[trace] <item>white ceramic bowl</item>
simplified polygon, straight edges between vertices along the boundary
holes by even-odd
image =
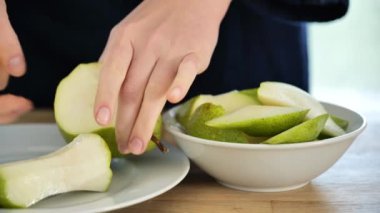
[[[223,142],[208,140],[195,137],[185,134],[181,129],[175,118],[175,113],[178,107],[173,108],[167,111],[164,115],[164,122],[166,131],[171,134],[178,145],[191,160],[207,173],[223,185],[233,188],[242,190],[262,192],[270,192],[292,190],[303,186],[327,170],[341,157],[356,138],[366,128],[366,122],[363,116],[346,108],[332,104],[324,103],[324,105],[329,112],[349,121],[349,126],[345,135],[328,139],[312,142],[293,144],[270,145],[264,144],[246,144]]]

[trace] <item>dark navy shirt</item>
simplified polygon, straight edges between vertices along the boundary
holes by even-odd
[[[281,81],[293,84],[307,90],[309,82],[307,52],[307,40],[305,23],[311,21],[328,21],[341,17],[346,13],[348,6],[348,0],[233,0],[229,9],[221,25],[219,39],[209,67],[202,75],[198,76],[187,97],[188,98],[201,93],[217,94],[231,90],[257,87],[261,81]],[[21,78],[12,78],[7,89],[1,93],[12,93],[30,98],[37,107],[47,107],[52,106],[56,87],[60,80],[64,77],[78,64],[98,60],[105,45],[110,31],[114,26],[139,4],[140,0],[79,0],[51,1],[35,0],[31,1],[15,0],[9,0],[7,2],[9,16],[22,45],[27,62],[27,74]]]

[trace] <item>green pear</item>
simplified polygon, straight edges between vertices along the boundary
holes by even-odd
[[[55,96],[54,107],[55,119],[60,131],[67,142],[71,141],[78,135],[84,133],[94,133],[98,134],[105,139],[109,146],[113,157],[117,157],[124,156],[118,151],[115,136],[115,118],[113,118],[109,126],[104,127],[97,124],[93,114],[93,111],[97,89],[100,70],[98,63],[89,63],[87,64],[80,64],[66,77],[58,85]],[[162,123],[162,119],[159,117],[156,124],[153,135],[158,139],[161,139]],[[155,146],[154,142],[150,141],[146,150],[152,150]]]
[[[260,105],[250,105],[216,118],[206,122],[207,126],[213,127],[221,129],[239,129],[250,135],[255,136],[272,136],[288,129],[300,123],[304,120],[305,116],[308,112],[308,109],[305,109],[294,107],[266,106]]]
[[[190,118],[197,108],[201,105],[205,103],[211,103],[222,106],[226,112],[230,112],[235,110],[241,107],[254,104],[259,104],[255,98],[248,95],[242,93],[236,90],[234,90],[229,92],[213,96],[214,95],[207,95],[203,94],[192,98],[183,104],[177,111],[176,118],[181,125],[185,127]]]
[[[102,192],[107,190],[111,182],[112,176],[112,170],[110,169],[111,159],[111,153],[106,143],[100,136],[93,134],[84,134],[76,137],[71,143],[52,153],[32,159],[0,164],[0,206],[8,208],[26,208],[45,198],[56,194],[73,191],[97,191]]]
[[[268,144],[274,144],[295,143],[300,143],[305,142],[312,141],[316,140],[324,127],[327,120],[329,116],[328,114],[323,114],[311,119],[304,122],[281,133],[270,138],[264,141],[263,143]]]
[[[305,91],[295,86],[289,84],[278,82],[262,82],[258,90],[258,97],[261,102],[266,105],[287,106],[292,106],[311,109],[310,110],[306,117],[309,119],[316,117],[322,114],[326,114],[327,112],[323,105],[308,93]],[[339,126],[329,117],[322,132],[325,134],[333,137],[345,134],[345,131]]]
[[[205,125],[205,122],[214,118],[221,116],[225,114],[225,110],[222,106],[209,103],[204,103],[197,108],[194,113],[191,117],[186,127],[186,132],[190,135],[197,137],[211,140],[228,142],[247,143],[250,141],[247,135],[241,131],[232,129],[226,130],[210,127]]]

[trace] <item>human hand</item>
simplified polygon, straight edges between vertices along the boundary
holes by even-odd
[[[8,82],[9,76],[22,76],[25,72],[26,67],[24,58],[20,44],[16,34],[13,29],[9,21],[6,9],[6,5],[4,0],[0,0],[0,90],[2,90],[6,87]],[[21,97],[8,94],[9,95],[0,95],[0,124],[12,122],[20,116],[33,108],[31,101]]]
[[[26,67],[24,58],[22,50],[18,38],[11,25],[9,21],[7,13],[6,8],[5,0],[0,0],[0,61],[0,90],[4,89],[6,86],[10,75],[18,77],[23,75],[25,73]]]
[[[10,123],[18,119],[20,116],[29,111],[33,108],[33,105],[31,101],[22,97],[17,96],[8,94],[4,95],[0,95],[0,124]]]
[[[116,134],[119,150],[123,153],[139,154],[143,153],[151,136],[156,122],[167,100],[173,103],[177,103],[184,98],[197,74],[203,72],[208,66],[217,41],[220,23],[228,8],[231,0],[145,0],[128,16],[112,29],[105,49],[100,59],[101,68],[100,77],[94,110],[95,118],[100,125],[107,125],[116,114]]]

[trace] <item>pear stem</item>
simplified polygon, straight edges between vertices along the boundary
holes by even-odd
[[[169,149],[163,145],[160,141],[156,136],[152,135],[151,139],[156,145],[162,153],[166,153],[169,152]]]

